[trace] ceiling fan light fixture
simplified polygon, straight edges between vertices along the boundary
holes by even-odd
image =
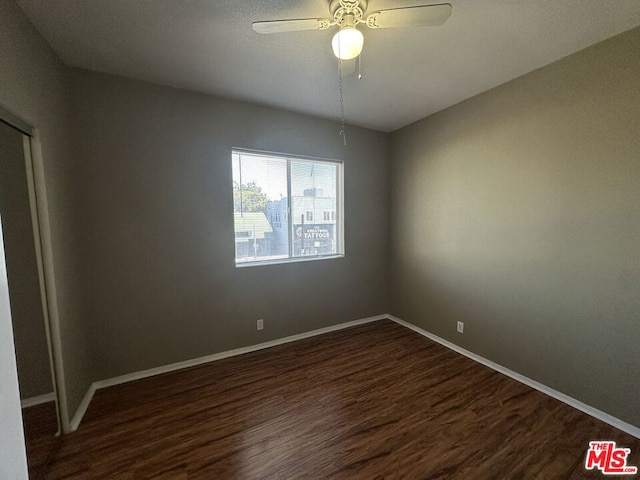
[[[363,34],[354,26],[347,26],[340,29],[334,36],[332,40],[332,46],[334,55],[341,60],[349,60],[358,56],[361,52],[363,48],[364,40]]]

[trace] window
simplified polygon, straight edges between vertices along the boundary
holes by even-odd
[[[234,224],[235,238],[235,261],[238,266],[340,256],[344,255],[342,200],[342,162],[301,158],[237,150],[232,150]]]

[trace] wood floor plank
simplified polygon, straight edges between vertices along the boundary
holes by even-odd
[[[57,440],[56,435],[58,428],[56,408],[55,402],[52,401],[22,409],[23,422],[27,452],[29,475],[31,480],[39,480],[47,469],[47,465],[57,447]]]
[[[390,321],[381,321],[98,391],[78,432],[62,438],[45,478],[52,480],[67,479],[253,479],[272,480],[333,478],[338,479],[558,479],[601,478],[601,472],[584,470],[584,459],[590,440],[613,440],[633,450],[628,464],[640,465],[640,441],[524,385],[472,361]]]

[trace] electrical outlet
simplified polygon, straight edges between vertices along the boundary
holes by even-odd
[[[464,331],[464,323],[459,321],[457,321],[457,332],[462,334]]]
[[[264,326],[264,320],[262,319],[258,319],[257,322],[257,330],[263,330]]]

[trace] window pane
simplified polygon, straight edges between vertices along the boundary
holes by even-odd
[[[287,159],[277,158],[240,152],[233,152],[232,159],[234,203],[235,247],[236,263],[251,261],[273,260],[289,257],[289,234],[288,223],[282,220],[285,216],[288,208],[287,191]]]
[[[336,211],[338,199],[338,165],[333,163],[307,160],[290,160],[291,180],[292,236],[293,256],[324,255],[337,254],[339,250],[338,240],[339,236],[338,227],[335,217],[331,219],[326,215],[322,215],[326,211]]]
[[[235,253],[236,265],[251,264],[256,262],[285,260],[302,257],[309,258],[344,254],[341,243],[342,223],[341,196],[342,172],[340,163],[320,160],[298,159],[267,154],[238,151],[234,150],[232,156]]]

